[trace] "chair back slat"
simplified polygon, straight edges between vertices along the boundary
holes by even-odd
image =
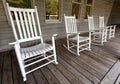
[[[18,17],[19,17],[18,14],[18,13],[19,12],[15,11],[13,12],[15,16],[16,22],[17,25],[16,25],[18,29],[19,34],[21,39],[23,39],[22,30],[20,25],[20,21]]]
[[[39,33],[38,34],[42,35],[40,24],[38,13],[36,5],[35,7],[35,12],[36,18],[36,22],[38,26],[38,29]]]
[[[34,15],[35,14],[31,13],[32,19],[31,19],[33,24],[33,28],[35,33],[35,36],[37,36],[37,32],[36,28],[35,24],[36,26],[35,21]]]
[[[19,18],[20,17],[21,26],[23,30],[23,34],[24,38],[28,38],[27,37],[26,31],[24,26],[25,24],[24,25],[23,13],[22,14],[19,10],[19,16],[20,14]]]
[[[26,14],[26,12],[23,12],[24,21],[26,30],[26,34],[29,39],[30,37],[30,32],[27,19]]]
[[[89,30],[92,31],[90,30],[94,31],[95,27],[94,29],[94,21],[93,16],[88,16],[88,22]]]
[[[104,23],[104,16],[100,16],[99,19],[99,26],[100,28],[105,26]]]
[[[7,5],[9,14],[13,30],[14,34],[16,40],[20,40],[33,38],[38,37],[40,36],[41,38],[42,43],[43,41],[43,40],[41,36],[42,33],[41,32],[40,24],[38,15],[36,6],[35,9],[31,9],[19,8],[9,7],[8,3]]]
[[[32,25],[31,16],[31,14],[30,16],[31,12],[27,12],[28,20],[30,30],[31,36],[32,37],[34,37],[33,29]]]
[[[77,26],[75,16],[63,16],[65,17],[65,21],[66,33],[77,33]]]

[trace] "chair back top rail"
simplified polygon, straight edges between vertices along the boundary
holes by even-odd
[[[105,26],[104,21],[104,16],[99,16],[99,27],[101,28]]]
[[[20,40],[34,38],[42,35],[40,25],[38,14],[36,5],[34,9],[20,8],[18,8],[10,7],[8,3],[7,4],[6,3],[7,7],[11,23],[13,31],[15,38],[15,40]],[[42,38],[41,39],[42,41]]]
[[[95,29],[94,25],[94,21],[93,16],[88,16],[88,23],[89,31],[94,31]]]
[[[76,20],[75,16],[65,16],[64,14],[65,22],[66,33],[77,33],[77,27]]]

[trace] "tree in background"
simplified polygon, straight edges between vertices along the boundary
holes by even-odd
[[[27,8],[31,8],[31,0],[7,0],[7,2],[11,5],[9,6],[18,7]]]
[[[48,17],[50,16],[48,15],[58,15],[58,0],[46,0],[46,16],[47,14],[46,19],[49,19]]]

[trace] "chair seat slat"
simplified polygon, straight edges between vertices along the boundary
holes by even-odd
[[[32,57],[38,54],[44,54],[44,52],[47,52],[53,49],[53,48],[50,44],[42,43],[44,44],[39,44],[34,46],[25,48],[21,48],[21,51],[23,59],[28,59],[26,58]],[[38,51],[39,51],[39,52],[38,53]],[[24,54],[25,53],[27,54]]]

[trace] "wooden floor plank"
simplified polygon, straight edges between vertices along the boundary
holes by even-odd
[[[118,75],[120,72],[120,60],[118,60],[116,64],[115,62],[115,64],[104,78],[100,83],[101,84],[114,84],[115,80],[117,79]]]
[[[103,69],[107,71],[110,66],[112,66],[104,59],[100,57],[102,56],[98,55],[100,54],[94,53],[94,51],[92,52],[82,52],[87,55],[93,59],[100,64],[101,64]]]
[[[67,53],[62,54],[64,53],[60,54],[59,52],[58,56],[60,57],[68,63],[79,71],[81,71],[79,72],[83,74],[81,75],[83,75],[87,78],[94,83],[98,84],[97,83],[99,82],[99,79],[92,74],[88,72],[90,71],[86,71],[85,69],[83,69],[84,66],[83,65],[79,65],[77,62],[77,65],[75,61],[72,60],[74,59],[69,58],[69,54],[68,53],[66,54]],[[64,51],[65,50],[61,51],[64,52]],[[61,48],[60,50],[62,50]],[[71,53],[70,52],[70,54],[71,54]],[[81,68],[81,66],[82,66],[82,67]]]
[[[15,52],[11,51],[12,58],[12,62],[13,74],[14,84],[26,84],[24,83],[28,84],[36,84],[36,81],[34,79],[33,74],[28,74],[27,77],[27,81],[24,82],[23,79],[22,75],[21,74],[19,66],[17,60]],[[13,56],[14,56],[14,57],[13,58]]]
[[[98,79],[100,75],[100,79],[102,75],[103,76],[105,72],[104,68],[101,68],[104,66],[102,65],[101,64],[90,57],[86,55],[83,53],[81,53],[81,57],[79,58],[78,59],[78,60],[82,60],[82,61],[86,62],[87,65],[91,67],[95,70],[96,70],[96,74],[98,75]]]
[[[46,79],[44,75],[42,73],[40,69],[39,69],[35,71],[34,70],[33,74],[36,80],[37,84],[49,84]]]
[[[3,53],[1,53],[0,60],[0,84],[2,84],[2,79],[3,67]]]
[[[16,57],[12,57],[15,56],[16,56],[14,52],[12,50],[10,54],[12,58],[11,60],[12,62],[12,68],[13,76],[13,80],[14,84],[24,84],[23,79],[21,75],[20,69],[17,61]]]
[[[42,73],[43,73],[47,80],[49,84],[60,84],[60,83],[57,79],[52,73],[49,69],[49,67],[48,69],[45,65],[45,67],[41,68]]]
[[[98,78],[101,79],[101,75],[104,76],[101,74],[104,72],[102,71],[101,71],[102,73],[100,73],[98,72],[100,72],[101,69],[99,67],[99,70],[97,72],[94,67],[96,66],[92,66],[97,63],[92,64],[90,63],[86,63],[90,61],[82,58],[86,57],[81,53],[81,56],[75,56],[77,55],[70,56],[68,56],[72,54],[70,53],[65,52],[65,53],[67,57],[66,59],[70,58],[72,60],[78,64],[79,66],[80,64],[80,68],[81,67],[89,72],[94,75]],[[61,48],[61,50],[64,50],[62,48]],[[62,52],[64,51],[62,51],[60,51]],[[83,67],[83,65],[84,65],[84,66]],[[97,66],[98,66],[98,65],[97,64]]]
[[[24,82],[27,84],[37,84],[36,80],[33,74],[34,73],[31,73],[27,75],[27,80]]]
[[[117,39],[117,41],[117,42],[115,41],[108,41],[110,42],[106,43],[106,46],[111,47],[113,47],[111,48],[115,51],[118,51],[120,54],[119,50],[120,48],[119,43],[118,43],[120,39],[119,39]],[[115,38],[113,39],[111,40],[114,40],[115,39],[117,38]]]
[[[88,60],[83,60],[85,61],[81,60],[82,56],[82,54],[80,57],[76,57],[72,56],[74,57],[70,56],[67,55],[69,59],[70,58],[72,61],[73,59],[73,63],[74,62],[80,66],[81,67],[92,75],[98,78],[99,79],[101,79],[102,75],[103,76],[101,72],[100,74],[100,71],[95,70],[92,65],[91,66],[89,62],[89,64],[86,62],[84,62]],[[84,65],[84,66],[83,67],[83,65]]]
[[[61,84],[72,84],[66,79],[68,78],[64,77],[64,75],[55,67],[58,65],[56,65],[50,64],[52,65],[48,65],[48,67],[54,75],[59,81]]]
[[[66,78],[72,83],[70,84],[83,84],[81,80],[80,80],[76,77],[68,70],[65,68],[67,67],[65,67],[60,63],[56,66],[61,72],[62,73],[63,73]]]
[[[48,82],[45,77],[41,71],[41,69],[39,69],[35,71],[34,70],[33,75],[36,81],[36,84],[48,84]],[[34,64],[34,67],[32,65],[31,68],[34,68],[36,65],[36,67],[40,66],[38,64]]]
[[[111,54],[106,50],[102,50],[104,49],[98,46],[93,46],[95,47],[91,47],[93,48],[95,53],[97,53],[101,54],[104,58],[108,60],[112,63],[113,63],[118,59],[114,57],[116,56],[112,56],[115,54]],[[105,55],[105,56],[104,57],[104,55]]]
[[[94,74],[95,73],[95,75],[97,75],[98,76],[98,79],[100,75],[102,75],[103,76],[102,73],[104,74],[103,72],[106,72],[103,70],[104,68],[101,68],[101,66],[104,67],[103,65],[100,65],[101,63],[96,62],[94,60],[91,60],[89,59],[89,56],[85,56],[85,54],[84,54],[82,52],[80,53],[81,54],[79,58],[76,58],[75,56],[69,56],[69,55],[66,55],[70,57],[74,57],[70,59],[73,59],[76,61],[80,64],[85,68],[90,69],[89,71],[91,71],[91,73],[93,73]],[[87,67],[84,66],[82,65],[87,65]],[[102,72],[101,74],[99,74],[99,72]],[[89,52],[89,51],[85,51],[85,52]],[[68,52],[67,54],[69,54]],[[90,69],[91,67],[92,69]],[[96,70],[95,72],[94,70]],[[63,50],[63,49],[60,49]],[[64,51],[61,51],[64,52]],[[91,64],[91,63],[93,63]],[[97,64],[97,65],[96,64]],[[95,65],[96,65],[96,66]],[[100,67],[100,68],[99,67]],[[105,67],[106,68],[106,67]],[[101,78],[101,77],[100,78]]]
[[[11,64],[11,57],[9,53],[10,52],[5,52],[7,53],[3,53],[5,54],[4,57],[3,71],[2,77],[3,75],[2,84],[13,84],[12,72],[11,69],[12,71]],[[6,63],[6,61],[7,61],[7,62]]]
[[[57,59],[61,60],[58,62],[60,63],[65,67],[74,75],[85,84],[93,84],[91,81],[84,76],[77,70],[74,68],[69,64],[65,61],[60,58]]]
[[[2,53],[1,57],[0,58],[0,84],[101,84],[112,84],[114,83],[119,84],[120,81],[119,80],[118,74],[120,74],[119,68],[118,67],[120,66],[118,62],[115,62],[118,60],[119,52],[117,51],[120,51],[119,46],[120,38],[118,37],[114,39],[116,40],[109,40],[109,43],[105,43],[105,45],[104,46],[100,46],[92,45],[92,51],[84,51],[80,53],[80,56],[77,56],[71,53],[66,49],[62,45],[66,43],[66,39],[63,38],[56,41],[56,48],[58,61],[58,65],[52,64],[50,64],[29,74],[27,76],[27,81],[25,82],[23,82],[22,76],[19,68],[15,53],[14,51],[10,52],[11,53],[6,52]],[[32,67],[32,65],[29,69],[35,67],[39,65],[36,64]],[[117,49],[116,47],[117,45]]]
[[[116,80],[114,84],[120,84],[120,74],[119,74],[117,79]]]
[[[109,53],[114,54],[115,57],[118,57],[120,53],[118,51],[120,50],[116,50],[114,47],[116,46],[113,47],[106,45],[102,47],[104,49],[109,51]],[[112,45],[114,44],[109,44]]]

